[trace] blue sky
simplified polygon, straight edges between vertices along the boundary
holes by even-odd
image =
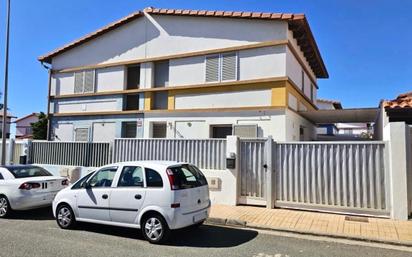
[[[412,52],[411,47],[412,1],[404,0],[344,0],[211,0],[205,1],[161,0],[157,1],[131,0],[72,0],[68,1],[46,0],[12,0],[11,46],[10,55],[9,106],[12,112],[17,116],[22,116],[28,113],[46,110],[47,82],[47,73],[37,60],[38,56],[95,30],[134,11],[149,6],[168,8],[174,8],[279,12],[305,13],[307,16],[331,78],[319,80],[319,97],[341,100],[344,107],[376,107],[381,99],[391,99],[403,92],[412,91]],[[5,0],[0,0],[0,75],[1,89],[3,86]]]

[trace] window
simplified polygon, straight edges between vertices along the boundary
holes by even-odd
[[[213,125],[210,127],[211,133],[211,138],[225,138],[229,135],[232,135],[232,125]]]
[[[84,71],[75,72],[74,75],[74,84],[75,82],[74,89],[74,93],[80,94],[83,93],[90,93],[94,92],[95,82],[95,70],[86,70]]]
[[[133,166],[125,166],[123,169],[119,180],[118,187],[143,187],[143,170],[141,167]]]
[[[305,139],[305,128],[301,126],[300,125],[299,131],[300,141],[304,141]]]
[[[75,131],[75,140],[76,142],[89,141],[89,129],[87,128],[76,128]]]
[[[184,165],[180,166],[174,167],[169,168],[172,172],[174,176],[174,189],[185,189],[198,187],[207,185],[207,181],[205,177],[200,170],[196,167],[192,165]]]
[[[90,173],[82,178],[77,182],[75,183],[71,189],[77,189],[84,188],[85,184],[85,182],[95,173],[93,172]]]
[[[137,134],[137,122],[122,122],[122,138],[136,138]]]
[[[152,123],[152,137],[155,138],[166,138],[166,131],[167,127],[166,123]]]
[[[154,170],[149,168],[145,168],[146,178],[147,187],[163,187],[163,183],[162,179],[160,175],[157,171]]]
[[[303,70],[301,72],[301,88],[302,92],[305,92],[305,74]]]
[[[126,95],[123,97],[124,107],[123,109],[126,110],[139,110],[139,94],[135,94],[131,95]]]
[[[11,167],[7,167],[7,171],[8,169],[16,179],[23,178],[37,177],[46,176],[51,176],[53,175],[46,170],[40,167],[34,166],[15,166]]]
[[[153,101],[154,101],[153,105],[153,109],[156,110],[164,110],[168,108],[168,92],[154,92],[153,95]]]
[[[140,66],[131,66],[127,67],[127,89],[138,89],[140,84]]]
[[[311,82],[310,98],[313,103],[314,100],[314,86]]]
[[[154,87],[164,87],[168,86],[169,82],[169,61],[167,60],[165,61],[163,61],[155,62],[155,70]]]
[[[90,186],[95,188],[100,187],[111,187],[113,180],[114,177],[117,170],[117,167],[111,167],[109,168],[104,168],[96,173],[90,180],[89,183]]]
[[[4,180],[4,178],[2,174],[0,172],[0,180]]]
[[[205,81],[208,82],[232,81],[238,79],[238,58],[236,52],[232,52],[228,53],[225,53],[217,55],[206,56],[205,61],[205,65],[206,69],[205,74]]]

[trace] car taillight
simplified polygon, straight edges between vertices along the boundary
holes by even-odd
[[[69,180],[68,179],[64,179],[61,183],[62,186],[68,186],[69,184]]]
[[[33,183],[27,182],[22,184],[21,184],[19,188],[20,189],[25,190],[29,190],[37,188],[40,188],[41,185],[38,183]]]
[[[180,188],[176,185],[175,176],[172,170],[171,169],[167,169],[167,171],[166,171],[169,181],[171,188],[171,190],[176,190]]]

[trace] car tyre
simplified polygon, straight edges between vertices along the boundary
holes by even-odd
[[[6,196],[0,196],[0,218],[6,218],[10,216],[12,211],[12,209],[8,200]]]
[[[66,204],[61,204],[63,205],[59,205],[56,211],[56,221],[59,227],[63,229],[71,229],[75,227],[76,223],[76,219],[73,211],[70,206]]]
[[[143,235],[146,240],[153,244],[160,244],[165,243],[168,239],[170,235],[170,230],[167,223],[163,217],[161,215],[157,214],[151,214],[153,215],[148,215],[143,221],[141,226],[141,230]]]

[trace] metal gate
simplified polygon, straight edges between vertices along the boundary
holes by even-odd
[[[240,161],[240,194],[239,203],[242,204],[261,205],[266,206],[266,184],[267,186],[266,175],[266,147],[265,147],[267,139],[240,139],[240,153],[239,157]]]

